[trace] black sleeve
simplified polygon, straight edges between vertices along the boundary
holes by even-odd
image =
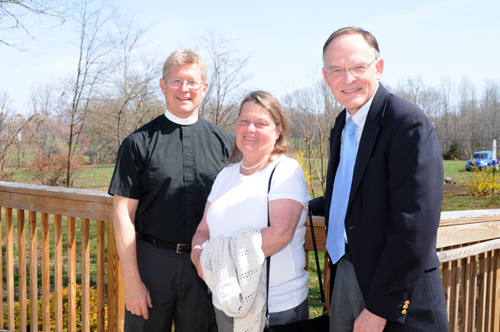
[[[325,201],[324,196],[322,196],[313,199],[309,201],[309,210],[311,211],[313,215],[320,216],[325,216]]]
[[[142,177],[144,170],[144,164],[140,146],[133,138],[129,136],[123,142],[119,150],[115,167],[108,192],[111,195],[117,195],[134,199],[139,199],[143,188]]]

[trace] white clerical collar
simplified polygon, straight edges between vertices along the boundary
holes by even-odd
[[[182,125],[191,125],[197,122],[198,118],[198,115],[195,115],[197,116],[191,118],[185,119],[178,117],[170,112],[169,113],[168,108],[165,112],[165,116],[171,121],[177,124]]]

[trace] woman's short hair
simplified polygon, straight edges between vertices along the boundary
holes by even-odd
[[[169,73],[172,65],[178,66],[188,64],[195,64],[199,66],[201,70],[203,82],[207,82],[207,72],[205,63],[203,59],[197,52],[192,50],[181,49],[175,51],[169,55],[163,66],[163,79],[167,79]]]
[[[290,130],[290,126],[291,122],[287,113],[276,98],[271,94],[267,92],[258,90],[259,91],[253,91],[246,95],[240,105],[238,116],[241,115],[244,104],[248,102],[254,102],[267,110],[274,121],[277,129],[280,133],[279,138],[276,140],[274,148],[270,153],[269,158],[286,153],[288,144],[288,137]],[[236,144],[236,140],[234,140],[232,146],[232,154],[228,160],[228,164],[235,163],[242,159],[242,154]]]
[[[373,55],[377,60],[380,56],[380,52],[377,40],[370,32],[358,27],[346,27],[338,30],[332,33],[327,40],[324,45],[323,50],[323,62],[324,62],[326,51],[330,43],[334,40],[342,36],[359,34],[364,38],[367,43],[372,49]]]

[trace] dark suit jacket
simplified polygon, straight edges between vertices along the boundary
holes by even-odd
[[[443,169],[441,149],[433,127],[424,113],[416,106],[390,93],[380,84],[368,113],[359,145],[345,221],[345,227],[356,276],[369,311],[388,320],[385,331],[448,331],[448,326],[444,295],[439,272],[440,264],[436,254],[436,237],[440,218],[443,190]],[[330,157],[324,201],[325,221],[328,226],[332,190],[336,171],[339,163],[341,135],[345,123],[346,109],[337,118],[330,137]],[[406,301],[410,301],[405,314],[403,310]]]

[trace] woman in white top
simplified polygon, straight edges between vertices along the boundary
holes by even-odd
[[[271,264],[268,301],[270,316],[270,325],[279,325],[308,319],[308,274],[305,270],[306,261],[303,247],[305,235],[306,207],[309,200],[304,174],[300,166],[296,161],[285,156],[290,123],[288,115],[273,95],[262,91],[255,91],[247,95],[240,107],[233,152],[226,167],[217,176],[207,202],[203,218],[193,238],[191,258],[196,267],[201,278],[203,277],[200,261],[203,243],[221,234],[230,237],[233,232],[248,227],[261,227],[262,249],[266,257],[271,255]],[[219,331],[232,331],[232,318],[227,316],[221,310],[217,298],[213,297],[214,304]],[[267,195],[269,176],[276,165],[269,194]],[[267,226],[268,218],[268,196],[269,205],[270,227]]]

